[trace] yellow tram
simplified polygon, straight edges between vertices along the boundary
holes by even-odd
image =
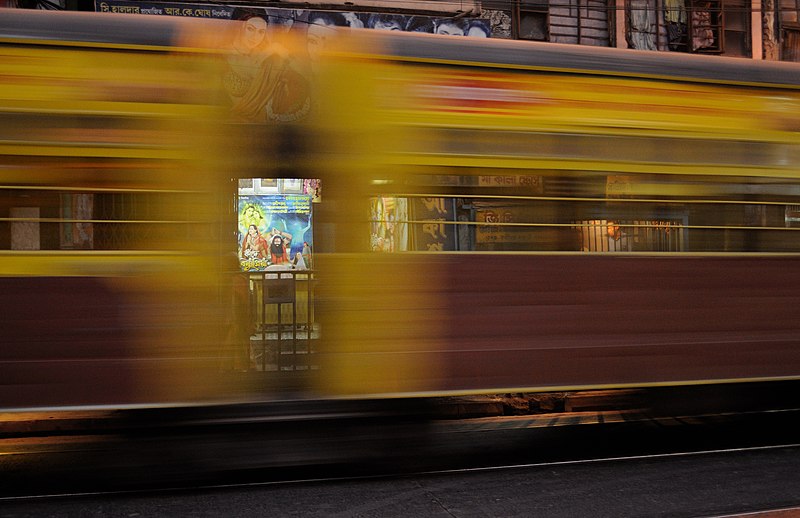
[[[0,283],[4,292],[0,322],[0,408],[167,405],[275,399],[301,375],[304,394],[322,398],[374,398],[698,384],[797,378],[800,373],[798,333],[800,184],[797,173],[800,70],[793,65],[611,49],[363,31],[339,34],[321,54],[309,53],[303,34],[273,34],[257,52],[236,46],[240,24],[150,17],[1,11],[0,16],[0,178]],[[305,238],[249,213],[247,201],[272,190],[277,181],[318,188],[320,196],[302,200]],[[270,256],[270,244],[287,248],[293,263]],[[297,253],[310,263],[298,270]]]
[[[231,183],[220,180],[227,153],[218,96],[218,49],[191,40],[183,24],[112,17],[104,19],[73,13],[49,13],[2,10],[0,42],[2,73],[0,80],[0,200],[0,282],[3,291],[0,329],[0,407],[144,404],[194,400],[217,393],[207,373],[217,371],[224,339],[225,308],[220,304],[224,256],[220,241]]]
[[[360,33],[351,46],[334,51],[332,97],[322,103],[331,109],[324,119],[337,134],[336,148],[350,151],[335,174],[348,182],[329,196],[337,210],[336,252],[327,257],[324,298],[336,309],[323,322],[333,367],[320,371],[334,393],[388,395],[489,393],[699,384],[796,378],[798,371],[797,317],[798,289],[797,168],[800,69],[790,64],[504,41],[474,43],[455,38]],[[350,106],[337,94],[354,88],[361,90]],[[346,117],[371,102],[360,117]]]

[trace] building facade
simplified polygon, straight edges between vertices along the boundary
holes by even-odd
[[[463,1],[437,0],[403,3],[386,0],[332,0],[318,4],[256,1],[246,4],[226,4],[194,2],[191,9],[180,9],[185,3],[84,0],[0,0],[0,6],[9,7],[98,11],[118,11],[236,18],[235,10],[245,8],[267,9],[279,18],[308,23],[308,12],[329,12],[343,15],[347,25],[361,27],[466,34],[498,38],[635,49],[663,52],[679,52],[782,61],[800,61],[800,0],[473,0]]]

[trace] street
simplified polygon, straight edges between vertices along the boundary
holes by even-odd
[[[709,517],[800,506],[800,485],[797,480],[797,467],[800,462],[800,446],[699,454],[536,465],[519,467],[365,479],[259,484],[137,494],[90,495],[49,499],[4,500],[0,506],[2,518],[43,517],[235,516],[374,517],[547,517]]]

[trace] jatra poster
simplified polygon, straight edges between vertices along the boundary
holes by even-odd
[[[312,196],[303,194],[278,194],[274,195],[260,195],[240,196],[238,203],[238,253],[242,271],[266,271],[269,267],[292,269],[311,269],[313,260],[312,205]]]

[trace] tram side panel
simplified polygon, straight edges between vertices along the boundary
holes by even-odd
[[[221,132],[217,124],[216,61],[197,48],[178,50],[173,45],[180,22],[150,22],[148,17],[102,17],[98,15],[26,12],[5,12],[2,21],[6,37],[0,46],[6,74],[0,84],[0,119],[2,123],[0,199],[0,285],[4,294],[0,307],[0,408],[149,404],[196,401],[217,394],[219,387],[214,376],[228,351],[223,351],[225,309],[220,304],[219,196],[217,140]],[[91,38],[90,42],[64,42],[64,38]]]
[[[341,257],[337,260],[351,262],[338,268],[337,295],[325,294],[335,307],[325,340],[337,343],[323,376],[332,391],[353,394],[487,393],[709,383],[796,378],[800,373],[800,333],[797,316],[800,281],[797,257],[688,257],[618,256],[452,254],[399,259]]]
[[[797,309],[800,275],[797,257],[646,257],[547,255],[494,256],[449,256],[443,269],[447,280],[440,300],[445,301],[446,325],[437,364],[444,366],[441,389],[458,391],[491,388],[501,391],[512,388],[543,389],[686,384],[764,379],[796,378],[800,373],[800,348]]]
[[[533,250],[560,251],[558,238],[515,254],[455,252],[436,254],[402,252],[371,257],[365,244],[352,247],[351,255],[331,254],[335,275],[327,278],[326,343],[336,367],[321,373],[332,393],[405,394],[459,393],[698,383],[797,377],[800,373],[796,323],[797,257],[735,254],[604,255],[596,253],[529,253]],[[660,183],[646,186],[648,197],[692,197],[696,174],[715,179],[705,195],[736,197],[752,183],[793,182],[797,173],[779,157],[797,147],[794,136],[781,125],[780,102],[797,103],[795,87],[717,85],[714,81],[668,80],[614,74],[506,69],[497,55],[491,67],[467,67],[427,46],[427,57],[417,60],[411,50],[395,63],[373,56],[372,62],[361,53],[356,60],[380,71],[378,107],[363,118],[382,121],[381,144],[371,153],[372,167],[363,167],[353,183],[372,184],[373,196],[458,196],[457,183],[425,183],[427,179],[514,175],[560,175],[593,181],[600,175],[633,175],[633,188],[639,175],[661,174]],[[341,199],[351,221],[370,216],[366,188],[358,188]]]

